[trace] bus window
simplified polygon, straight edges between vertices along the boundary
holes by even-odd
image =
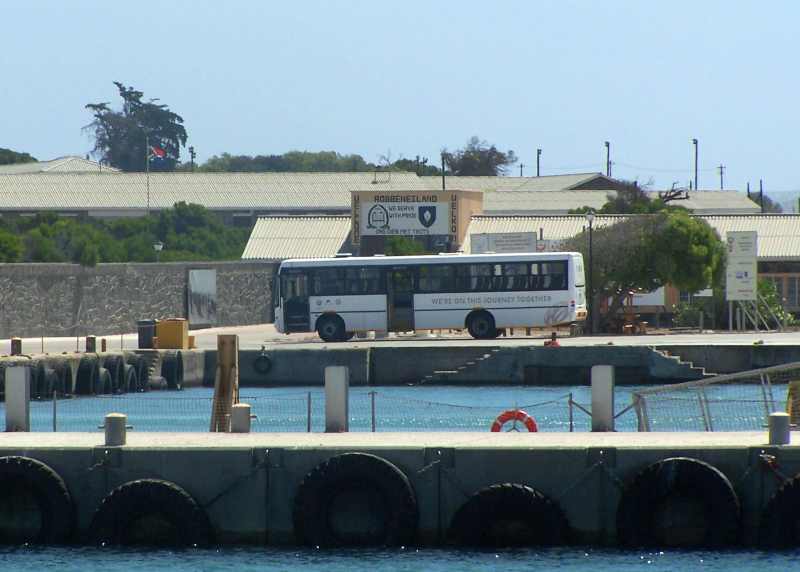
[[[345,294],[345,281],[344,270],[337,268],[317,268],[313,275],[312,288],[312,295],[318,296],[323,295],[340,295]]]
[[[418,270],[418,288],[420,292],[451,292],[457,290],[455,275],[455,268],[449,265],[439,264],[438,265],[420,266]]]
[[[507,263],[503,264],[503,273],[505,277],[505,290],[515,291],[526,290],[528,287],[528,264],[523,262],[524,263]]]
[[[382,274],[379,268],[375,267],[345,268],[345,273],[346,293],[350,295],[367,295],[383,293],[381,280]]]

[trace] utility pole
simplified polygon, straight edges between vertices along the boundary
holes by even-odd
[[[610,144],[609,140],[604,142],[606,149],[607,153],[606,166],[606,175],[607,177],[611,177],[611,169],[610,148]]]
[[[759,178],[759,200],[761,208],[762,215],[765,211],[764,206],[763,185],[763,180]]]
[[[445,155],[443,152],[441,155],[442,181],[442,191],[446,191],[445,174]]]
[[[694,186],[695,190],[699,190],[698,181],[698,139],[694,138],[693,137],[692,142],[694,146]]]
[[[542,149],[538,147],[537,151],[536,168],[536,176],[539,177],[540,175],[540,158],[542,153]]]
[[[751,197],[750,188],[750,184],[748,180],[746,188],[747,198],[750,199]]]
[[[720,176],[720,190],[724,190],[724,174],[725,166],[721,163],[718,167],[719,172]]]
[[[146,214],[149,215],[150,213],[150,196],[149,173],[150,150],[149,141],[149,133],[145,132],[145,149],[146,171],[146,177],[147,199]]]
[[[524,164],[521,163],[520,166],[520,177],[523,177],[523,172]]]
[[[195,168],[195,159],[196,155],[195,150],[193,146],[190,146],[188,149],[190,156],[191,173],[192,172],[194,172]]]

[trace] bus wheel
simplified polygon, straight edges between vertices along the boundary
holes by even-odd
[[[483,311],[472,313],[467,319],[467,329],[472,337],[478,339],[492,339],[497,337],[498,333],[493,316],[489,312]]]
[[[319,318],[317,325],[317,331],[320,337],[327,342],[333,342],[344,341],[346,337],[344,321],[339,316],[331,315],[327,315]]]

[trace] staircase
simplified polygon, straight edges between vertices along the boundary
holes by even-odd
[[[654,362],[652,365],[652,372],[658,373],[657,377],[662,377],[670,379],[697,380],[704,379],[716,376],[717,374],[707,372],[705,368],[695,366],[692,362],[682,360],[678,355],[672,355],[669,351],[659,349],[651,345],[650,349],[654,352]]]
[[[497,348],[481,348],[480,353],[473,357],[450,369],[437,369],[426,375],[419,382],[419,384],[456,384],[470,377],[473,377],[476,372],[487,365],[487,361],[491,360],[500,350]]]

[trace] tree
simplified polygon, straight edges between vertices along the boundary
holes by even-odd
[[[24,163],[35,162],[38,160],[26,152],[16,152],[10,149],[0,148],[0,165],[17,164]]]
[[[751,199],[762,207],[762,212],[767,213],[775,213],[773,214],[783,213],[783,209],[781,205],[775,201],[765,194],[760,193],[756,195],[751,194]]]
[[[185,145],[187,136],[182,117],[169,110],[166,105],[157,103],[157,98],[142,102],[143,92],[125,86],[119,82],[114,82],[123,101],[122,109],[118,111],[110,110],[108,102],[88,104],[84,106],[92,112],[94,119],[85,129],[92,131],[95,139],[93,154],[103,162],[125,171],[144,171],[146,167],[146,158],[151,156],[150,169],[156,171],[173,171],[179,160],[181,146]]]
[[[23,252],[23,246],[22,242],[18,236],[0,228],[0,262],[6,263],[13,262],[17,262],[21,261]]]
[[[384,252],[387,256],[411,256],[416,255],[431,254],[422,243],[410,237],[396,236],[392,236],[385,239]]]
[[[616,224],[598,228],[593,232],[591,270],[588,255],[588,235],[584,233],[566,241],[564,249],[583,253],[587,274],[591,271],[594,296],[591,308],[597,309],[603,300],[610,299],[607,317],[614,317],[622,307],[629,293],[640,291],[648,292],[667,284],[692,292],[721,283],[724,267],[724,246],[715,232],[704,220],[692,217],[684,211],[664,210],[656,214],[632,216]],[[594,311],[594,321],[598,324],[599,312]]]
[[[464,148],[451,152],[443,150],[444,161],[449,174],[460,176],[495,176],[504,174],[508,167],[517,162],[517,158],[512,149],[506,152],[499,151],[494,145],[490,145],[485,141],[480,140],[477,136],[472,136]]]
[[[290,151],[281,155],[259,155],[255,156],[241,155],[236,156],[224,153],[220,156],[214,156],[198,167],[199,171],[216,172],[360,172],[371,171],[375,169],[375,165],[365,161],[361,155],[355,154],[340,154],[334,151],[309,152],[305,151]],[[181,168],[186,169],[187,165]]]

